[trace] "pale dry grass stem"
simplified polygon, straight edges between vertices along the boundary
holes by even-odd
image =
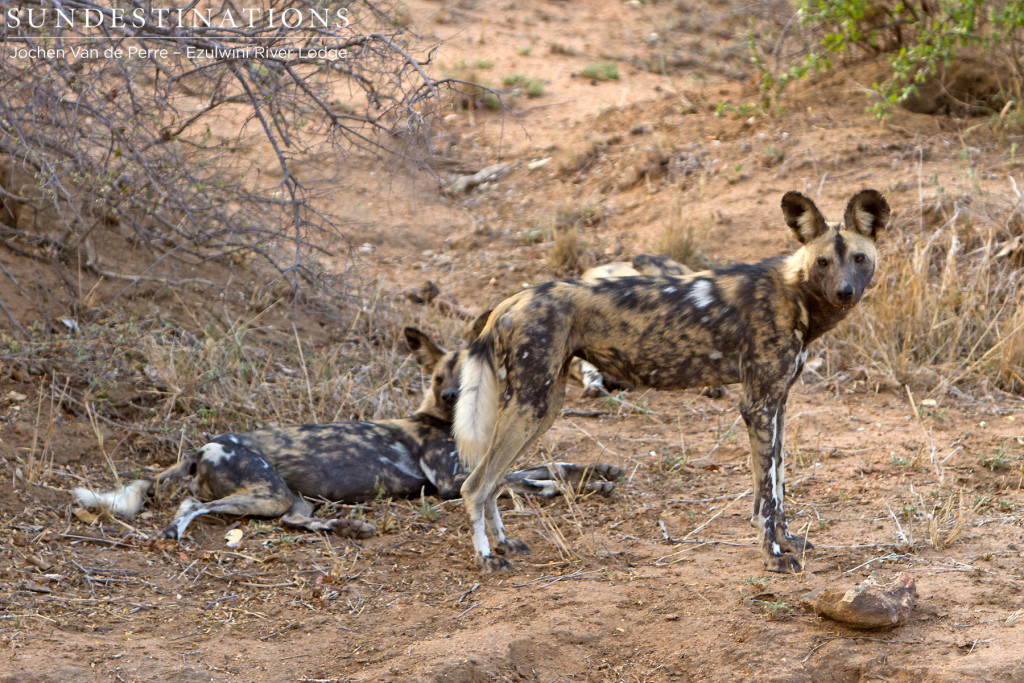
[[[534,530],[554,547],[563,561],[570,561],[577,560],[578,556],[574,547],[568,540],[563,532],[559,523],[544,507],[531,497],[527,497],[529,508],[541,524],[542,530]]]
[[[118,469],[114,463],[112,451],[108,451],[105,445],[106,441],[106,430],[99,424],[99,420],[97,414],[90,401],[86,398],[85,403],[85,407],[90,427],[96,440],[99,449],[108,468],[111,472],[115,481],[116,487],[120,488],[122,484],[118,473]],[[114,452],[117,448],[115,445]]]
[[[916,403],[912,392],[909,386],[904,386],[906,392],[913,416],[927,443],[929,452],[929,461],[934,469],[940,484],[944,481],[944,474],[940,465],[936,460],[936,456],[937,450],[931,435],[925,426],[921,414],[921,409]],[[921,454],[921,449],[918,449],[911,464],[912,467],[916,468],[920,466]]]
[[[969,518],[977,510],[977,505],[973,507],[965,507],[963,497],[963,489],[955,493],[951,494],[941,506],[937,505],[927,515],[929,540],[933,548],[939,550],[947,549],[958,540],[969,523]]]
[[[41,378],[39,385],[35,418],[33,428],[31,444],[25,465],[25,479],[27,483],[32,484],[40,483],[53,468],[53,461],[54,457],[51,440],[51,436],[57,420],[58,408],[64,396],[67,387],[66,382],[64,389],[59,396],[55,398],[56,385],[51,381],[49,408],[45,422],[45,431],[40,439],[40,434],[43,424],[44,382]]]

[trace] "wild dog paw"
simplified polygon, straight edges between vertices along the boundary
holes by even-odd
[[[376,528],[372,525],[355,519],[343,518],[331,519],[327,524],[331,532],[342,537],[349,538],[364,539],[376,535]]]
[[[795,555],[787,554],[769,555],[765,561],[765,568],[769,571],[781,573],[801,573],[803,569],[801,562]]]
[[[699,391],[700,395],[715,399],[723,398],[726,394],[727,390],[725,386],[717,385],[715,386],[705,386]]]
[[[158,533],[158,538],[178,540],[179,536],[176,524],[172,524],[167,526]]]
[[[585,385],[582,396],[586,398],[594,398],[608,395],[609,393],[602,383],[597,383]]]
[[[778,538],[779,544],[782,550],[799,555],[814,548],[813,544],[803,536],[795,536],[787,532],[779,534]]]
[[[611,481],[593,481],[588,483],[587,487],[588,491],[597,493],[603,496],[607,496],[614,492],[615,487],[615,483]]]
[[[594,473],[604,479],[610,481],[616,481],[623,473],[623,469],[619,466],[608,464],[600,463],[592,466]]]
[[[527,544],[522,541],[514,539],[506,539],[497,543],[494,551],[500,555],[524,554],[529,554],[530,550]]]
[[[512,564],[503,557],[492,555],[489,555],[480,557],[480,567],[481,573],[497,573],[512,570]]]

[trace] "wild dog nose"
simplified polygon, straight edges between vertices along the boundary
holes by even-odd
[[[848,284],[841,284],[836,293],[839,300],[845,302],[852,300],[854,291],[853,285],[846,283]]]
[[[446,402],[451,403],[455,403],[457,399],[459,394],[458,389],[446,389],[441,392],[441,398]]]

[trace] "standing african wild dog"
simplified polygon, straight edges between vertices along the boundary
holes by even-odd
[[[529,552],[526,544],[506,537],[494,498],[504,472],[552,424],[560,409],[570,360],[577,355],[609,374],[638,386],[674,390],[699,385],[742,383],[740,411],[748,427],[754,494],[753,517],[769,571],[800,572],[800,555],[812,545],[788,531],[783,505],[785,485],[783,446],[786,401],[789,389],[802,371],[808,344],[839,323],[859,301],[875,270],[877,233],[886,226],[891,209],[882,195],[874,190],[862,190],[849,200],[842,223],[828,223],[811,200],[798,192],[786,192],[781,203],[784,219],[802,245],[792,256],[723,267],[679,277],[637,276],[591,282],[569,281],[550,282],[516,294],[495,308],[463,363],[454,430],[461,458],[472,471],[462,488],[478,558],[484,571],[508,569],[509,561],[491,553],[488,533],[495,540],[497,554]]]
[[[161,532],[165,537],[180,538],[194,518],[206,514],[250,515],[281,518],[285,524],[362,538],[374,534],[373,526],[354,519],[313,519],[313,505],[303,496],[350,503],[370,500],[379,495],[410,498],[423,492],[445,498],[456,498],[467,474],[460,464],[451,436],[452,414],[458,391],[459,368],[466,351],[446,352],[419,330],[405,327],[405,340],[421,368],[431,375],[431,386],[418,409],[411,417],[373,422],[355,421],[305,425],[220,435],[155,477],[157,485],[193,473],[190,491],[201,500],[189,496],[182,502],[173,522]],[[509,473],[504,479],[505,485],[517,492],[549,497],[558,494],[560,482],[600,493],[609,493],[622,469],[608,465],[579,466],[567,463],[554,463]],[[86,489],[75,489],[79,502],[89,507],[107,507],[120,514],[134,514],[144,505],[144,494],[154,482],[142,479],[114,493],[96,494]]]

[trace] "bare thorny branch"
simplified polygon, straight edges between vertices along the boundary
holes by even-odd
[[[317,205],[317,193],[294,171],[297,157],[326,149],[352,149],[424,163],[430,160],[429,129],[442,105],[436,84],[387,5],[369,1],[264,0],[238,5],[230,0],[192,3],[182,9],[134,0],[102,4],[88,0],[0,0],[0,40],[5,56],[0,65],[0,151],[6,171],[31,177],[30,190],[5,186],[0,197],[8,208],[20,203],[45,208],[65,230],[47,236],[47,243],[76,252],[62,257],[103,275],[117,271],[116,259],[89,245],[96,226],[114,226],[126,239],[151,251],[155,265],[172,259],[195,263],[221,250],[247,249],[268,262],[295,287],[299,278],[311,279],[310,256],[348,244],[337,220]],[[26,233],[13,214],[0,217],[0,239],[8,245]],[[277,170],[260,168],[257,152],[263,146],[273,151]],[[292,244],[284,256],[281,242]]]

